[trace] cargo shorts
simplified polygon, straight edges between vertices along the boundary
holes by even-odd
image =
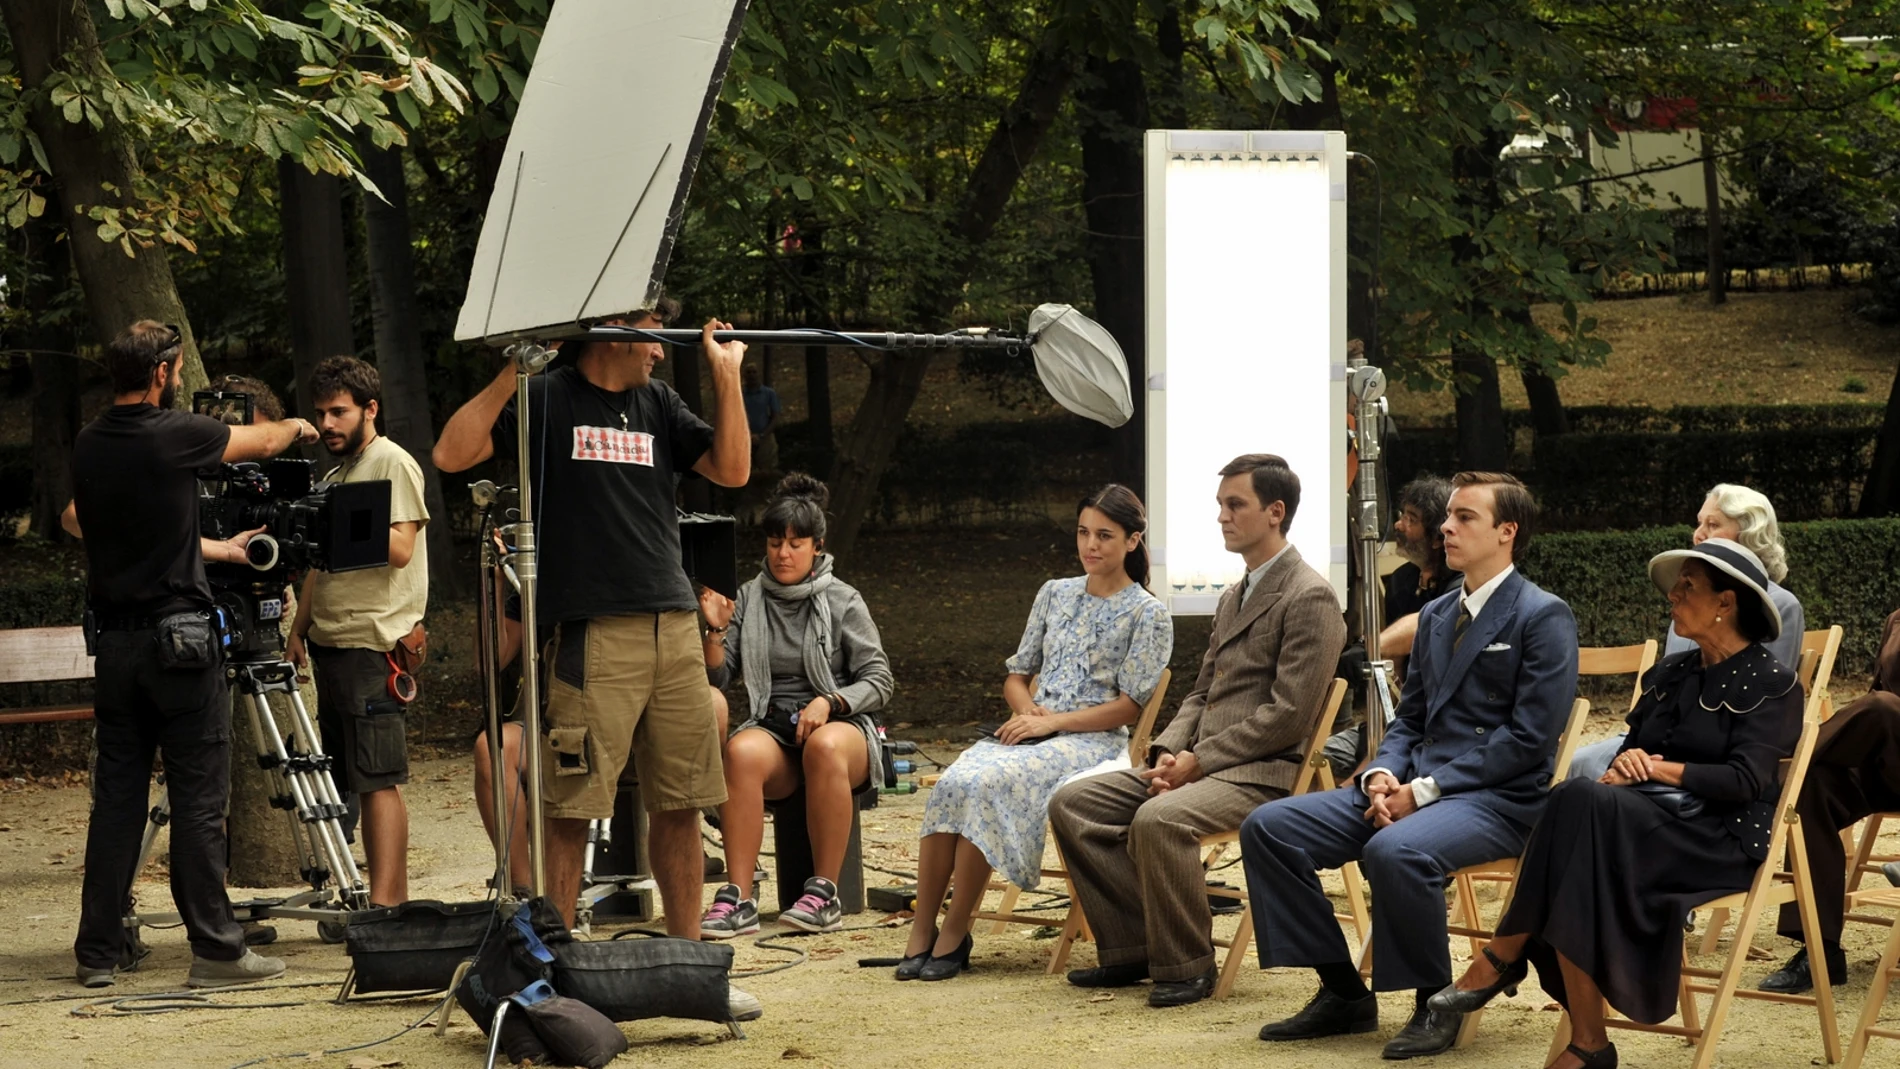
[[[341,790],[360,795],[407,783],[409,770],[406,743],[406,706],[390,695],[388,681],[392,670],[383,652],[367,649],[340,649],[308,644],[318,698],[318,728]]]
[[[542,743],[543,791],[547,815],[567,819],[607,819],[613,816],[615,796],[629,759],[634,767],[648,813],[715,806],[726,800],[722,752],[695,611],[607,616],[559,623],[547,649],[547,711]]]

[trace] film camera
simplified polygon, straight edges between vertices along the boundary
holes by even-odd
[[[199,516],[202,537],[221,540],[262,528],[246,545],[248,565],[207,562],[206,570],[227,637],[226,650],[235,660],[274,658],[284,649],[281,628],[287,585],[307,570],[342,572],[387,566],[391,484],[384,480],[318,485],[313,461],[280,457],[263,463],[249,462],[222,465],[216,475],[200,479]],[[195,393],[193,410],[233,424],[249,422],[249,397],[217,391]]]

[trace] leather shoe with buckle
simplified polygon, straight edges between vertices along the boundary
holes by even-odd
[[[1086,988],[1113,988],[1133,986],[1147,980],[1149,975],[1147,962],[1137,962],[1124,964],[1099,966],[1094,968],[1072,970],[1067,975],[1067,980],[1071,985]]]
[[[1460,1013],[1419,1007],[1408,1023],[1383,1049],[1382,1057],[1388,1060],[1399,1060],[1437,1055],[1446,1052],[1454,1046],[1464,1015]]]
[[[1356,1000],[1347,1000],[1322,987],[1303,1009],[1292,1017],[1265,1025],[1259,1030],[1259,1039],[1270,1042],[1311,1039],[1344,1034],[1357,1034],[1375,1031],[1378,1026],[1378,1005],[1376,997],[1370,994]]]
[[[1813,988],[1813,980],[1808,950],[1804,947],[1779,969],[1764,979],[1758,986],[1760,991],[1790,994],[1806,993]],[[1825,954],[1830,985],[1838,986],[1845,982],[1847,969],[1843,950],[1830,947]]]
[[[1156,981],[1147,997],[1150,1007],[1162,1008],[1187,1005],[1203,1000],[1211,994],[1217,979],[1217,971],[1211,968],[1204,975],[1181,981]]]

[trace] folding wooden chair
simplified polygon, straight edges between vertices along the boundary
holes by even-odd
[[[1900,1039],[1900,1031],[1879,1027],[1880,1015],[1896,974],[1900,972],[1900,925],[1893,925],[1893,930],[1886,942],[1863,1008],[1845,1055],[1843,1069],[1859,1069],[1871,1038]],[[1900,888],[1884,888],[1863,892],[1862,906],[1900,907]]]
[[[1659,645],[1653,638],[1642,643],[1618,647],[1580,647],[1579,652],[1579,676],[1634,674],[1629,710],[1641,698],[1641,678],[1657,660]],[[1334,914],[1339,921],[1353,924],[1360,943],[1359,969],[1368,978],[1372,969],[1369,914],[1365,899],[1363,876],[1356,861],[1341,867],[1348,912]],[[1464,934],[1463,928],[1482,931],[1481,923],[1473,916],[1460,916],[1457,907],[1460,902],[1476,907],[1470,893],[1475,879],[1514,885],[1516,858],[1470,868],[1454,875],[1454,888],[1462,893],[1454,901],[1454,934]],[[1552,785],[1564,779],[1580,742],[1580,732],[1590,708],[1588,700],[1579,698],[1573,705],[1572,714],[1559,741],[1558,762],[1554,768]],[[1468,1019],[1458,1041],[1462,1046],[1475,1031],[1475,1019]],[[1490,935],[1471,936],[1474,955]],[[1468,872],[1471,878],[1460,881],[1456,877]],[[1503,903],[1508,906],[1508,890]]]
[[[1817,721],[1824,722],[1832,716],[1834,710],[1826,690],[1844,632],[1838,624],[1826,629],[1804,632],[1797,668],[1797,678],[1809,703],[1819,702]],[[1874,815],[1863,825],[1867,832],[1857,847],[1851,828],[1842,832],[1846,855],[1850,858],[1847,888],[1850,893],[1858,887],[1861,866],[1865,865],[1867,871],[1879,871],[1880,864],[1897,858],[1885,857],[1870,860],[1859,853],[1862,847],[1870,853],[1879,831],[1881,815]],[[1706,955],[1714,952],[1729,919],[1727,909],[1712,910],[1698,952]],[[1773,958],[1767,951],[1751,947],[1750,955],[1759,960]],[[1887,919],[1875,917],[1871,920],[1890,923]]]
[[[1323,709],[1288,797],[1300,796],[1317,786],[1323,790],[1331,790],[1335,783],[1323,747],[1333,732],[1333,727],[1347,691],[1347,681],[1336,678],[1329,688]],[[1253,933],[1253,919],[1249,896],[1244,889],[1208,886],[1208,896],[1240,902],[1242,909],[1240,922],[1231,940],[1215,936],[1213,942],[1217,949],[1226,951],[1212,998],[1222,1000],[1231,994]],[[1204,861],[1204,870],[1211,870],[1231,846],[1238,846],[1238,834],[1237,830],[1203,836],[1200,847],[1210,851]]]
[[[1613,1016],[1605,1022],[1609,1027],[1674,1035],[1688,1039],[1697,1047],[1692,1069],[1709,1069],[1734,998],[1814,1005],[1819,1016],[1825,1057],[1832,1064],[1841,1057],[1832,992],[1825,968],[1814,970],[1814,994],[1800,995],[1766,992],[1740,986],[1741,973],[1747,963],[1753,936],[1764,910],[1790,902],[1796,902],[1811,960],[1823,959],[1808,860],[1795,806],[1813,750],[1822,703],[1810,698],[1802,731],[1792,758],[1783,763],[1782,789],[1777,801],[1767,861],[1759,867],[1748,891],[1719,898],[1709,905],[1734,911],[1738,919],[1736,936],[1720,970],[1690,966],[1686,938],[1679,992],[1680,1024],[1648,1025]],[[1554,1059],[1571,1039],[1568,1013],[1561,1016],[1548,1057]],[[1711,996],[1706,1021],[1699,1016],[1695,995]],[[1785,855],[1790,859],[1790,872],[1780,872],[1776,860]]]
[[[992,921],[990,934],[1003,934],[1009,924],[1026,924],[1041,927],[1050,925],[1055,918],[1043,913],[1018,913],[1015,908],[1023,892],[1022,888],[1001,879],[991,879],[987,890],[1002,892],[1003,897],[996,911],[976,911],[972,921]],[[1129,753],[1131,764],[1138,768],[1145,764],[1154,725],[1171,681],[1171,670],[1164,669],[1155,689],[1143,709],[1140,717],[1131,731]],[[1070,946],[1076,937],[1086,935],[1086,925],[1070,884],[1069,889],[1070,906],[1061,924],[1062,935],[1048,969],[1052,974],[1060,970],[1066,963]],[[1041,868],[1041,877],[1069,880],[1064,861],[1056,867]],[[1033,693],[1034,681],[1032,676],[1031,687]]]

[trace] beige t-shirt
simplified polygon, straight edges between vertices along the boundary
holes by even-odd
[[[391,485],[390,523],[419,522],[413,554],[407,566],[376,568],[340,573],[313,572],[308,640],[327,647],[390,650],[423,618],[427,607],[428,573],[425,530],[430,518],[425,504],[422,472],[413,457],[387,437],[379,435],[357,456],[345,461],[325,477],[324,482],[360,482],[387,479]]]

